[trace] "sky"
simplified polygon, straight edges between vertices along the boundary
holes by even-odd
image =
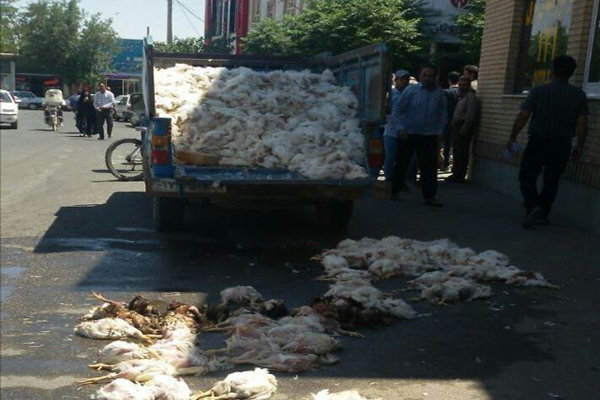
[[[146,27],[150,27],[150,33],[155,41],[166,41],[167,9],[167,0],[80,0],[79,5],[89,14],[100,13],[103,18],[112,18],[113,22],[112,26],[120,37],[126,39],[142,39],[146,34]],[[204,36],[204,20],[205,0],[173,0],[173,36],[182,38]],[[22,0],[17,2],[17,6],[25,6],[34,0]],[[185,11],[185,6],[190,11]]]

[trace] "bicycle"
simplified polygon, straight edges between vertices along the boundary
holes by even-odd
[[[105,155],[105,162],[108,169],[114,177],[122,181],[128,181],[143,180],[144,176],[142,155],[141,148],[145,134],[145,128],[138,129],[141,133],[141,139],[131,138],[120,139],[112,143],[107,149]]]

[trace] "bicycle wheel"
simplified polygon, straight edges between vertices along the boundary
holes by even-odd
[[[125,181],[142,180],[144,175],[141,148],[142,142],[138,139],[130,138],[117,140],[107,148],[105,155],[105,161],[108,169],[117,179]]]

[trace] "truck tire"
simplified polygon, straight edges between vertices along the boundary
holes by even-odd
[[[183,200],[178,198],[155,197],[153,203],[153,217],[154,227],[157,232],[173,232],[182,230],[184,224],[185,204]]]
[[[10,124],[10,129],[18,129],[18,121],[16,121]]]
[[[327,228],[335,230],[346,230],[353,214],[353,206],[354,204],[352,200],[347,200],[343,201],[334,201],[318,203],[316,207],[318,220]]]

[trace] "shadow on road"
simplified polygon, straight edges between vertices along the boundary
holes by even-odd
[[[236,285],[253,285],[266,297],[284,299],[289,307],[304,305],[327,290],[327,283],[314,280],[323,270],[310,257],[344,239],[347,234],[333,234],[320,228],[310,210],[302,207],[272,210],[222,209],[215,207],[196,207],[187,214],[188,231],[176,234],[158,235],[151,228],[152,202],[144,193],[123,192],[113,194],[105,204],[64,207],[57,212],[55,221],[35,249],[35,253],[74,253],[74,262],[81,262],[88,252],[101,252],[94,266],[77,286],[77,290],[88,292],[95,289],[124,301],[134,293],[177,292],[187,294],[206,294],[209,302],[217,302],[219,290]],[[538,332],[522,333],[513,328],[527,319],[544,320],[554,318],[553,312],[539,309],[534,304],[547,293],[510,293],[497,286],[493,300],[442,307],[419,303],[413,306],[426,317],[410,321],[398,321],[393,326],[362,329],[365,339],[343,339],[344,350],[338,355],[343,359],[339,365],[305,372],[305,376],[340,378],[381,378],[443,380],[466,379],[484,381],[498,376],[505,367],[518,363],[536,363],[554,360],[544,343],[546,338]],[[395,291],[406,286],[402,279],[391,279],[377,284],[383,290]],[[495,395],[495,385],[486,386],[491,399],[501,399]],[[408,299],[416,293],[407,292],[402,296]]]

